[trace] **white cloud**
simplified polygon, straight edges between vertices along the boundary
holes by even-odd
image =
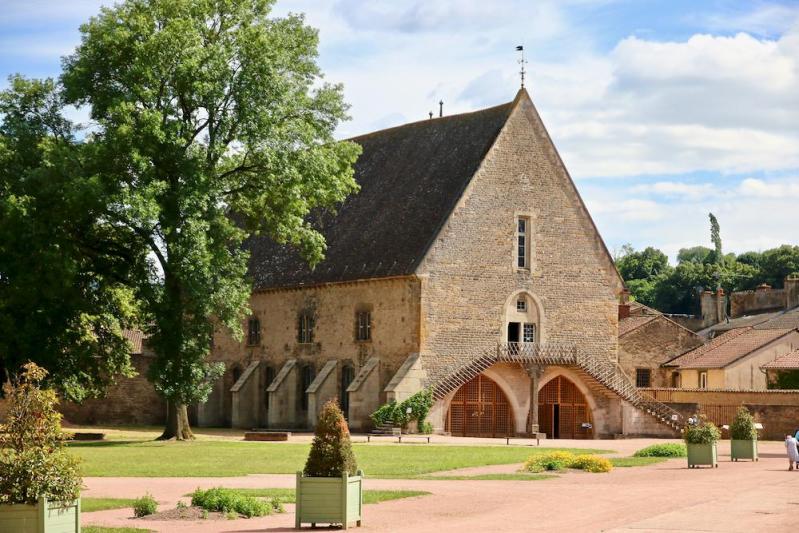
[[[631,188],[630,192],[634,194],[647,193],[669,197],[679,197],[694,200],[700,199],[716,192],[716,187],[710,183],[693,184],[673,181],[660,181],[655,183],[638,185]]]
[[[736,193],[742,197],[747,198],[765,198],[794,199],[799,198],[799,179],[792,182],[768,182],[763,180],[752,178],[747,178],[741,182],[737,189]]]

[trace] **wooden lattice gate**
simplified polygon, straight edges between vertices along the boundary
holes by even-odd
[[[506,396],[493,380],[483,375],[478,375],[458,389],[450,404],[446,420],[446,430],[455,436],[486,437],[500,437],[514,434],[512,410]]]
[[[549,438],[588,439],[593,438],[593,423],[591,410],[584,396],[571,380],[562,376],[558,376],[547,383],[539,392],[539,425],[540,431],[545,432]],[[587,423],[592,427],[583,427]]]

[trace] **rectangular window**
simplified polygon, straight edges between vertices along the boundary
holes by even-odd
[[[298,331],[298,343],[308,344],[313,342],[313,335],[314,321],[312,316],[308,314],[303,314],[299,316]]]
[[[704,389],[708,388],[707,387],[707,371],[703,371],[699,373],[699,388]]]
[[[366,311],[367,312],[357,312],[357,326],[356,339],[359,341],[366,341],[371,340],[371,316],[370,312]]]
[[[523,327],[523,342],[528,343],[535,343],[535,324],[529,323],[525,323]]]
[[[521,311],[522,312],[526,311],[526,301],[523,299],[518,299],[516,305],[516,307],[517,311]]]
[[[258,319],[253,317],[248,320],[248,325],[247,344],[250,346],[254,346],[260,344],[260,323]]]
[[[529,255],[529,219],[525,217],[519,217],[517,220],[517,268],[529,268],[530,264]]]
[[[636,387],[643,388],[647,388],[651,386],[651,369],[643,368],[637,368],[636,371]]]

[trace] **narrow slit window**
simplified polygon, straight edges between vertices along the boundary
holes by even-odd
[[[251,317],[248,321],[248,325],[247,344],[250,346],[254,346],[259,344],[261,339],[260,334],[260,322],[256,317]]]
[[[529,255],[529,236],[530,230],[529,219],[526,217],[519,217],[517,220],[517,268],[529,268],[530,264]]]
[[[704,371],[699,373],[699,388],[704,389],[708,388],[707,387],[707,373],[708,372]]]

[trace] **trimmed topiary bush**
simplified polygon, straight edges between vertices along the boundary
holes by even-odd
[[[665,443],[663,444],[657,444],[646,447],[637,451],[632,455],[635,457],[685,457],[687,454],[686,446],[684,444],[672,443]]]
[[[344,473],[355,475],[357,471],[356,460],[352,450],[350,435],[346,421],[336,401],[331,399],[323,407],[320,414],[310,452],[303,473],[306,477],[341,477]]]
[[[755,422],[754,418],[745,406],[741,406],[737,411],[736,415],[730,427],[730,435],[733,440],[756,440],[758,436],[755,426]]]
[[[56,502],[71,503],[79,498],[82,481],[78,468],[78,460],[63,449],[63,443],[67,436],[61,429],[61,416],[55,408],[58,402],[55,391],[39,387],[48,372],[34,363],[29,363],[24,366],[20,381],[13,385],[6,385],[4,390],[9,403],[6,422],[0,429],[0,504],[27,504],[36,505],[40,497]]]

